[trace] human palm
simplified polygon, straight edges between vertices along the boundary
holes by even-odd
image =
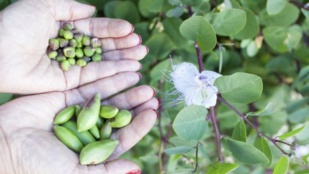
[[[92,82],[96,82],[103,78],[128,71],[137,71],[141,66],[138,60],[144,57],[147,53],[147,48],[141,45],[141,40],[139,36],[133,32],[133,26],[129,23],[125,21],[117,19],[99,18],[90,18],[95,11],[94,7],[87,5],[83,5],[72,0],[20,0],[0,12],[0,46],[1,50],[0,55],[0,91],[4,92],[28,94],[56,91],[61,91],[75,88]],[[91,63],[87,66],[83,68],[76,66],[71,67],[69,72],[63,72],[57,62],[52,62],[45,53],[48,46],[48,40],[56,36],[60,26],[61,21],[74,21],[74,25],[83,33],[100,38],[104,52],[103,57],[103,62],[97,63]],[[115,71],[108,71],[112,68]]]
[[[153,98],[154,92],[149,86],[141,86],[132,89],[108,99],[101,100],[104,103],[111,104],[121,108],[132,110],[134,117],[132,123],[113,134],[111,138],[119,140],[119,144],[107,163],[94,166],[83,166],[79,165],[78,156],[58,140],[53,133],[53,119],[57,112],[67,106],[75,104],[83,105],[90,96],[84,97],[80,95],[75,95],[77,89],[65,92],[55,92],[18,98],[4,105],[0,106],[0,152],[1,156],[0,161],[0,173],[19,173],[24,174],[29,173],[33,174],[40,173],[48,174],[63,173],[84,173],[123,174],[140,169],[137,165],[129,161],[116,158],[136,144],[152,127],[156,120],[156,112],[152,109],[157,109],[158,105],[157,100]],[[99,92],[105,96],[110,95],[104,89],[95,92]],[[132,100],[123,100],[128,97]]]

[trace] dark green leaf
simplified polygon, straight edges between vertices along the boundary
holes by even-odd
[[[146,41],[145,44],[149,49],[149,52],[148,57],[159,59],[167,58],[170,53],[174,47],[174,45],[171,40],[166,34],[162,33],[158,34],[153,34],[150,39]]]
[[[197,41],[201,49],[207,51],[211,51],[215,46],[217,42],[216,35],[214,30],[210,23],[203,17],[201,16],[195,16],[186,20],[181,24],[180,29],[180,33],[186,38],[190,40]]]
[[[0,93],[0,105],[5,103],[9,101],[13,98],[13,94],[5,93]]]
[[[187,153],[193,150],[195,148],[193,147],[180,146],[176,147],[170,148],[164,150],[165,153],[170,154],[182,154]]]
[[[241,162],[247,164],[265,164],[269,162],[269,161],[265,155],[259,150],[253,146],[247,143],[230,139],[227,140],[229,148],[235,158]]]
[[[164,0],[139,0],[138,7],[141,13],[144,17],[150,17],[161,11],[163,4]]]
[[[247,136],[246,132],[246,128],[245,124],[243,120],[242,120],[240,121],[239,121],[236,125],[233,130],[232,138],[235,140],[246,142],[246,136]]]
[[[164,27],[164,31],[170,38],[173,42],[176,47],[177,45],[177,48],[181,48],[186,47],[189,41],[180,34],[179,28],[181,24],[183,21],[181,19],[177,18],[166,18],[166,19],[162,21],[162,23]]]
[[[217,87],[223,98],[230,102],[239,103],[244,103],[244,104],[253,102],[259,98],[262,92],[263,88],[263,84],[262,79],[258,76],[251,74],[239,72],[240,73],[235,73],[232,75],[219,77],[215,82],[215,86]]]
[[[240,9],[228,9],[216,14],[215,14],[212,24],[216,32],[216,34],[224,36],[227,36],[235,34],[241,31],[245,26],[247,20],[245,11],[244,11]]]
[[[114,14],[115,18],[125,19],[126,20],[133,24],[138,23],[140,21],[140,17],[137,8],[134,3],[133,3],[129,1],[123,1],[119,3],[118,3],[115,9],[114,10]]]
[[[201,139],[208,128],[208,125],[206,120],[207,110],[206,108],[202,106],[190,105],[181,110],[177,115],[173,123],[173,128],[177,135],[187,140],[199,140]]]
[[[207,173],[208,174],[226,174],[233,171],[234,170],[240,165],[236,164],[226,163],[221,163],[217,162],[211,166],[209,166]]]

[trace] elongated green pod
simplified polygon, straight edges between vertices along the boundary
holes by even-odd
[[[72,105],[72,106],[66,108],[62,110],[56,115],[54,120],[54,124],[62,124],[69,120],[70,119],[71,119],[75,112],[76,105]]]
[[[132,116],[132,114],[127,110],[120,110],[116,116],[110,121],[110,124],[112,128],[119,128],[123,127],[127,125],[131,122]]]
[[[64,127],[73,132],[78,138],[84,146],[88,144],[96,141],[95,139],[89,131],[78,132],[77,130],[77,126],[75,122],[71,121],[67,121],[67,122],[63,124],[63,128]]]
[[[119,109],[114,106],[108,105],[103,105],[102,107],[101,105],[100,112],[100,116],[104,118],[109,119],[115,117],[119,111]]]
[[[80,152],[82,150],[83,146],[81,142],[73,132],[62,126],[60,126],[56,125],[55,127],[54,125],[54,131],[58,139],[67,146],[67,147],[76,152]]]
[[[99,93],[97,93],[92,99],[88,101],[79,114],[77,118],[77,124],[78,132],[80,132],[88,130],[92,128],[96,123],[99,117],[100,107],[100,102],[101,102]]]
[[[81,165],[93,165],[98,164],[103,162],[113,153],[119,142],[116,140],[102,140],[100,141],[94,142],[89,144],[83,148],[80,154],[79,160]]]
[[[112,131],[112,127],[110,125],[109,121],[107,121],[100,130],[100,138],[101,140],[108,139],[110,138]]]
[[[88,131],[97,139],[101,138],[100,137],[100,132],[97,126],[95,125]]]
[[[104,123],[104,122],[103,118],[99,117],[97,121],[96,125],[100,131],[100,129],[101,129]]]

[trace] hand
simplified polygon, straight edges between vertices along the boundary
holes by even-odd
[[[60,91],[72,89],[89,83],[98,81],[103,78],[128,71],[136,71],[140,69],[141,65],[137,60],[141,59],[147,54],[148,50],[145,46],[140,45],[141,41],[140,37],[133,32],[133,26],[129,23],[123,20],[103,18],[90,18],[96,9],[92,6],[81,4],[72,0],[20,0],[0,12],[0,31],[1,35],[0,40],[0,92],[28,94],[56,91]],[[60,26],[60,21],[74,21],[75,27],[85,34],[94,36],[100,38],[104,52],[103,57],[104,62],[96,63],[91,63],[83,68],[76,66],[71,67],[68,72],[63,72],[59,67],[58,62],[51,61],[46,54],[46,50],[48,46],[48,40],[56,36]]]
[[[121,108],[129,109],[133,112],[134,118],[132,122],[127,126],[119,130],[112,135],[112,139],[119,139],[119,144],[107,163],[94,166],[83,166],[79,165],[78,155],[69,149],[57,139],[53,133],[53,120],[56,113],[67,106],[75,104],[84,104],[92,94],[87,94],[84,99],[81,95],[75,95],[77,89],[65,92],[55,92],[18,98],[0,107],[0,173],[4,173],[9,174],[13,173],[20,174],[28,173],[35,174],[45,174],[80,173],[95,174],[99,173],[104,174],[125,174],[131,171],[138,171],[139,167],[135,163],[122,159],[115,159],[128,150],[138,142],[153,126],[156,120],[158,114],[153,110],[158,108],[158,102],[156,98],[153,98],[154,93],[153,89],[147,86],[140,86],[129,90],[125,92],[103,101],[103,103],[111,104]],[[104,89],[98,91],[103,96],[109,96]]]

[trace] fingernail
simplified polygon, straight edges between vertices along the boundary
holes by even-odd
[[[159,98],[157,98],[158,102],[158,107],[162,106],[161,105],[161,99]]]
[[[159,114],[157,110],[153,110],[156,114],[157,120],[159,116]]]
[[[147,47],[146,46],[147,54],[149,53],[149,48]]]
[[[133,33],[135,28],[133,24],[131,24],[132,28],[131,33]]]
[[[139,39],[139,44],[138,44],[139,46],[142,42],[142,39],[141,35],[138,35]]]
[[[142,79],[142,74],[138,72],[136,73],[139,75],[139,79]]]
[[[152,96],[153,98],[156,94],[156,90],[153,88],[152,87],[153,91],[153,96]]]
[[[139,70],[140,70],[144,67],[143,66],[141,63],[140,66]]]
[[[138,168],[137,170],[134,170],[127,173],[125,174],[141,174],[141,172]]]

